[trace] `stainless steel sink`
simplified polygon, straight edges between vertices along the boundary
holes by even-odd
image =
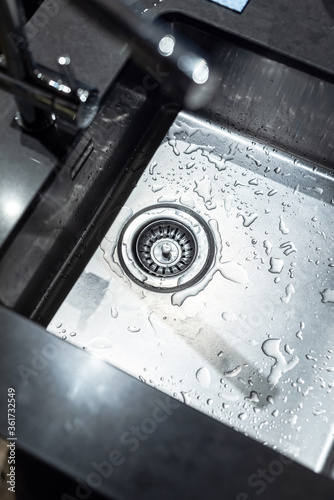
[[[132,375],[208,415],[289,456],[313,470],[331,475],[334,431],[334,233],[333,229],[334,187],[332,145],[334,90],[330,79],[314,71],[225,40],[221,42],[223,84],[211,104],[196,115],[180,112],[90,261],[49,325],[49,331],[107,361]]]

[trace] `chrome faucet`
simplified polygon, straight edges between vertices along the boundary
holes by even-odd
[[[97,89],[77,81],[71,67],[70,56],[62,55],[58,58],[59,74],[33,62],[28,42],[24,32],[25,20],[24,10],[20,0],[0,0],[1,13],[0,20],[0,39],[4,52],[0,60],[0,86],[16,96],[19,119],[23,127],[31,131],[43,129],[54,123],[56,116],[69,121],[79,128],[86,128],[93,120],[98,110],[99,98]],[[216,73],[210,65],[208,56],[198,47],[181,36],[171,32],[170,26],[166,23],[149,22],[138,16],[124,0],[73,0],[76,6],[96,18],[106,29],[111,30],[130,45],[133,59],[166,88],[170,99],[178,102],[190,109],[201,108],[210,97],[218,79]]]
[[[88,126],[96,115],[99,103],[99,96],[96,89],[86,84],[77,81],[69,68],[70,60],[68,56],[59,56],[58,63],[61,71],[57,73],[35,63],[31,55],[24,29],[26,22],[25,15],[21,0],[0,0],[0,45],[5,53],[0,55],[0,87],[15,95],[18,108],[17,118],[22,127],[30,131],[41,131],[53,124],[58,116],[70,122],[77,128],[84,128]]]
[[[208,54],[180,34],[172,33],[169,23],[159,21],[149,22],[136,14],[126,0],[72,0],[75,5],[97,19],[101,25],[110,30],[128,43],[131,49],[133,59],[143,68],[155,78],[164,75],[161,79],[167,87],[171,97],[178,99],[185,106],[190,109],[197,109],[203,106],[210,97],[217,84],[218,74],[213,65]],[[159,76],[155,69],[159,66]]]

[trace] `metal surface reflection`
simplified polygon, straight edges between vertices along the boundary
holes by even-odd
[[[178,116],[129,198],[80,278],[47,328],[57,336],[63,329],[77,332],[74,338],[67,336],[68,341],[97,351],[103,359],[208,415],[272,447],[318,472],[325,470],[330,459],[333,439],[330,423],[334,415],[334,405],[327,395],[332,389],[331,361],[334,312],[330,305],[333,285],[330,276],[332,254],[334,250],[332,195],[334,191],[334,180],[325,170],[313,171],[312,165],[251,138],[182,112]],[[187,215],[184,211],[194,213],[207,224],[213,239],[212,260],[196,280],[189,280],[186,267],[171,277],[163,273],[164,268],[150,256],[150,247],[167,228],[175,238],[170,211],[185,223]],[[84,284],[86,273],[109,282],[95,308],[82,324],[79,319],[86,309],[85,304],[96,300],[96,292]],[[140,217],[144,226],[145,237],[139,248],[143,256],[136,257],[133,238],[141,232]],[[193,238],[200,245],[201,225],[197,219],[193,225]],[[330,290],[325,302],[321,300],[323,290]],[[134,216],[124,223],[125,214],[134,212]],[[182,228],[179,234],[191,240]],[[143,257],[146,267],[138,265]],[[308,442],[307,437],[312,436],[312,447]],[[203,249],[194,261],[198,263]],[[326,246],[321,245],[326,234]],[[318,368],[318,359],[324,364]]]

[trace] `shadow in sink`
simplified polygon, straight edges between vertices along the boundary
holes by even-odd
[[[184,337],[184,341],[189,347],[197,352],[198,356],[203,359],[204,367],[199,368],[195,374],[197,382],[204,386],[209,385],[210,371],[221,375],[220,381],[221,389],[220,397],[225,401],[221,403],[223,408],[228,408],[229,401],[236,401],[240,397],[236,395],[242,394],[244,401],[250,403],[255,411],[259,408],[263,408],[271,404],[278,392],[278,388],[271,384],[261,368],[256,368],[252,359],[243,357],[237,349],[232,349],[228,343],[223,341],[219,330],[206,327],[202,327],[192,339],[182,333],[182,327],[173,328],[178,334]],[[196,332],[196,322],[198,324],[198,317],[193,319],[187,320],[186,329],[192,328]],[[191,393],[183,392],[183,402],[187,403],[191,403]],[[231,337],[235,335],[235,331],[226,329],[225,333]],[[215,402],[209,398],[205,401],[209,406]],[[246,413],[243,414],[241,409],[240,414],[240,418],[246,418]],[[229,386],[231,395],[227,395],[225,390]]]
[[[272,55],[243,41],[237,45],[232,37],[224,35],[220,47],[224,54],[222,66],[222,86],[210,104],[195,116],[184,111],[179,114],[81,276],[52,320],[48,329],[176,398],[297,460],[313,470],[329,474],[332,456],[334,405],[333,401],[334,267],[333,213],[334,205],[333,163],[334,95],[332,77],[280,55]],[[188,285],[181,266],[186,266],[189,248],[183,245],[179,229],[167,230],[175,221],[183,228],[192,212],[211,231],[215,244],[214,257],[205,274]],[[147,214],[148,221],[157,224],[143,246],[147,268],[137,254],[144,228],[140,224],[126,240],[124,229],[139,214]],[[198,242],[188,270],[201,258],[202,248]],[[191,222],[187,227],[195,241],[202,230]],[[218,33],[203,36],[204,45],[217,42]],[[86,276],[93,276],[94,283],[103,283],[103,290],[97,291]],[[198,36],[198,28],[183,27],[187,35]],[[130,268],[124,269],[123,251]]]

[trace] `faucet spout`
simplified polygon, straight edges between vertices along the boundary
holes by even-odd
[[[89,125],[97,113],[99,102],[99,96],[96,89],[83,83],[78,82],[73,76],[69,66],[70,60],[68,56],[59,57],[58,62],[63,74],[54,72],[35,63],[29,49],[29,44],[25,34],[24,27],[26,22],[24,10],[21,0],[0,0],[1,14],[0,19],[0,40],[4,55],[0,54],[0,88],[10,92],[15,96],[18,110],[18,121],[24,129],[34,132],[38,132],[52,126],[56,116],[60,117],[73,125],[76,129],[85,128]]]
[[[133,59],[159,82],[164,84],[167,88],[171,98],[181,101],[182,105],[190,109],[197,109],[203,106],[211,97],[219,80],[218,73],[210,60],[210,56],[199,47],[178,33],[173,33],[168,23],[153,21],[148,21],[136,14],[126,0],[72,0],[76,6],[97,19],[101,25],[114,33],[128,43],[131,49]]]
[[[58,63],[61,73],[56,73],[35,63],[30,53],[28,40],[25,36],[24,27],[26,21],[21,0],[0,0],[1,11],[0,24],[0,40],[5,56],[0,55],[0,68],[7,71],[0,71],[0,87],[15,95],[19,113],[19,123],[28,130],[37,132],[52,125],[56,115],[70,122],[77,128],[86,128],[94,118],[98,110],[99,96],[96,89],[86,84],[77,81],[70,65],[71,61],[67,55],[59,56]],[[211,97],[219,79],[209,56],[202,49],[172,30],[170,24],[154,21],[148,21],[135,13],[125,0],[71,0],[80,8],[99,21],[102,25],[129,43],[134,60],[162,85],[168,99],[190,109],[197,109],[203,106]],[[21,42],[14,44],[10,42],[13,37]]]

